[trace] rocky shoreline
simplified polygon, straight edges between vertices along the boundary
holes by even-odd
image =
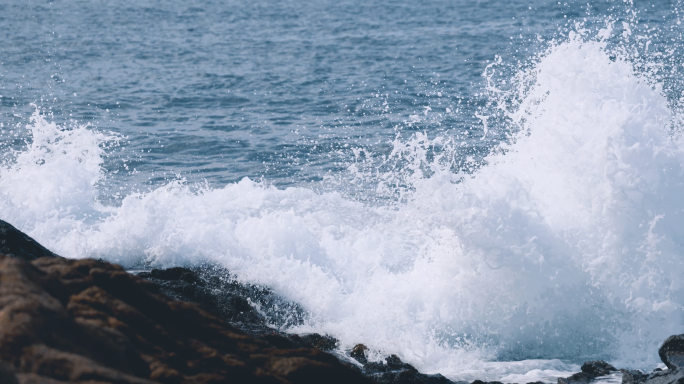
[[[163,293],[175,299],[200,304],[210,313],[224,320],[244,332],[267,342],[277,348],[289,349],[298,348],[312,348],[331,353],[338,347],[338,341],[329,335],[309,334],[298,335],[279,332],[272,327],[274,323],[283,327],[300,323],[304,315],[303,311],[295,304],[282,301],[268,289],[241,284],[231,278],[228,271],[213,269],[190,269],[177,267],[163,270],[155,269],[149,272],[140,272],[138,276],[158,286]],[[420,373],[412,366],[403,362],[395,355],[387,357],[384,363],[368,361],[366,357],[367,349],[363,344],[359,344],[342,356],[336,355],[343,363],[379,383],[447,384],[453,382],[438,374],[430,375]],[[288,315],[288,322],[277,324],[284,314]],[[275,303],[279,313],[269,313],[268,309],[273,308]],[[265,309],[258,312],[255,307]]]
[[[70,260],[54,254],[9,224],[0,220],[0,384],[123,383],[147,384],[152,383],[186,384],[195,383],[359,383],[444,384],[453,382],[438,374],[432,375],[423,374],[393,355],[380,362],[367,361],[367,347],[360,343],[342,354],[334,337],[318,334],[292,335],[277,330],[302,322],[305,314],[296,304],[284,302],[268,289],[238,283],[227,271],[212,268],[200,269],[176,268],[129,273],[118,265],[90,259]],[[558,380],[558,384],[584,384],[620,373],[623,384],[684,384],[684,334],[667,338],[658,353],[668,368],[649,373],[633,370],[620,370],[602,361],[585,362],[579,373]],[[471,384],[486,384],[478,379]]]

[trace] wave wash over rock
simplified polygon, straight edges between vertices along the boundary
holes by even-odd
[[[295,331],[314,331],[334,335],[346,349],[360,342],[381,353],[395,353],[423,372],[439,372],[453,379],[498,378],[503,381],[531,381],[578,367],[557,359],[575,362],[601,356],[620,366],[651,367],[657,363],[657,345],[681,326],[684,300],[682,249],[684,241],[684,155],[679,134],[673,134],[673,115],[659,87],[635,75],[628,61],[610,58],[603,41],[588,41],[576,36],[550,48],[529,71],[519,73],[519,78],[532,79],[532,86],[520,91],[519,106],[508,115],[519,129],[510,143],[485,159],[488,164],[471,175],[456,175],[433,164],[434,176],[413,180],[414,190],[406,203],[372,207],[335,193],[318,193],[302,187],[280,190],[247,180],[220,188],[195,190],[177,181],[148,193],[127,195],[119,207],[106,207],[94,201],[103,180],[101,142],[112,139],[84,128],[68,130],[49,123],[36,112],[30,126],[34,141],[0,172],[0,209],[7,219],[54,251],[69,257],[100,257],[129,266],[145,263],[163,267],[211,262],[227,267],[242,281],[267,285],[284,297],[303,305],[311,319]],[[31,187],[46,198],[26,193]]]

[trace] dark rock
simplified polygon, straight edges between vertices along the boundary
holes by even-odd
[[[391,356],[387,357],[384,362],[370,362],[364,365],[364,372],[371,374],[380,373],[396,372],[405,371],[418,372],[415,368],[409,364],[403,363],[396,354]]]
[[[622,374],[622,384],[684,384],[684,369],[674,369],[672,370],[668,369],[666,370],[660,370],[647,374],[637,370],[621,370]]]
[[[408,384],[449,384],[453,382],[439,374],[428,375],[420,373],[412,366],[403,362],[395,355],[391,355],[385,359],[385,363],[379,362],[370,362],[364,365],[362,372],[374,379],[377,383]]]
[[[165,269],[139,273],[138,276],[158,286],[162,292],[178,300],[187,301],[203,305],[211,314],[220,318],[243,331],[254,336],[269,335],[273,333],[273,325],[284,327],[303,324],[303,311],[295,304],[287,302],[279,298],[268,289],[256,286],[241,284],[225,269],[211,268],[196,269],[178,268]],[[295,347],[310,347],[309,342],[293,340]],[[284,324],[282,319],[288,319]],[[262,308],[257,312],[256,307]]]
[[[618,371],[613,366],[601,360],[596,361],[590,361],[583,364],[581,368],[582,372],[577,373],[567,378],[558,378],[558,384],[583,384],[588,383],[594,380],[598,377],[608,375],[612,372]]]
[[[29,261],[42,257],[60,257],[44,247],[27,235],[20,231],[10,224],[4,221],[0,220],[0,254],[3,254]]]
[[[244,297],[234,293],[229,289],[223,289],[206,284],[198,277],[198,273],[180,268],[172,268],[171,274],[166,272],[170,270],[154,270],[149,273],[142,273],[138,275],[158,286],[162,292],[178,300],[188,301],[202,305],[212,314],[219,317],[246,332],[255,335],[273,332],[267,325],[266,319],[257,312]],[[221,293],[216,295],[215,291]]]
[[[330,351],[336,348],[338,344],[338,340],[331,336],[327,335],[321,335],[317,333],[313,333],[299,336],[309,345],[315,348],[319,349],[323,351]]]
[[[684,366],[684,335],[674,335],[669,337],[668,337],[660,348],[658,352],[661,359],[670,369],[680,368]]]
[[[276,307],[288,310],[287,317],[296,319],[301,310],[295,304],[279,302],[269,290],[257,287],[243,285],[234,280],[227,272],[214,269],[190,270],[183,268],[173,268],[168,270],[154,270],[148,273],[141,273],[137,275],[158,286],[161,291],[177,299],[201,304],[211,313],[243,331],[264,341],[276,348],[290,349],[301,348],[314,348],[324,351],[334,350],[338,345],[338,340],[328,335],[312,334],[299,335],[279,333],[269,326],[279,317],[283,317],[282,312],[271,318],[267,318],[257,311],[250,302],[255,303],[262,309]],[[387,358],[386,364],[374,362],[367,366],[368,360],[362,361],[352,356],[364,366],[361,372],[380,383],[432,384],[452,383],[441,375],[427,375],[419,373],[415,368],[402,362],[398,357],[393,355]],[[181,277],[188,272],[193,272],[198,279],[191,284]]]
[[[158,269],[154,269],[150,272],[150,276],[163,280],[180,280],[190,284],[202,284],[198,276],[197,272],[191,270],[186,268],[175,267],[171,268],[162,270]]]
[[[593,361],[585,362],[581,367],[581,371],[588,374],[595,376],[595,377],[608,375],[612,372],[616,372],[617,370],[616,368],[602,360]]]
[[[0,361],[0,383],[5,384],[19,384],[15,374],[14,369],[10,366]]]
[[[417,371],[414,367],[409,364],[402,362],[398,356],[393,354],[394,355],[391,355],[385,359],[386,363],[386,366],[393,370],[402,370]]]
[[[649,376],[638,370],[629,370],[621,369],[620,371],[622,374],[622,384],[642,384],[646,379]]]
[[[300,344],[293,342],[291,338],[286,335],[281,334],[274,332],[262,335],[259,335],[259,338],[267,342],[271,345],[277,348],[290,349],[300,348],[301,346]]]
[[[92,260],[69,260],[61,258],[41,258],[30,263],[19,259],[0,256],[0,361],[12,368],[19,383],[100,383],[139,384],[162,383],[184,384],[197,383],[370,383],[369,379],[341,363],[333,356],[314,348],[280,349],[242,332],[209,313],[197,304],[173,300],[161,293],[161,288],[125,272],[120,266]],[[12,382],[11,370],[5,369],[2,374],[10,378],[2,382]]]
[[[338,340],[328,335],[312,334],[297,335],[280,333],[269,326],[281,318],[294,319],[292,325],[303,319],[303,311],[294,304],[281,301],[268,289],[240,284],[226,271],[214,268],[193,270],[182,268],[173,268],[165,270],[155,270],[137,275],[158,286],[161,291],[176,299],[198,303],[202,305],[211,313],[243,331],[264,341],[276,348],[290,349],[301,348],[314,348],[324,351],[334,350],[338,345]],[[441,375],[427,375],[419,373],[413,366],[404,363],[395,355],[388,357],[385,362],[368,363],[364,353],[360,353],[356,352],[352,357],[364,365],[361,372],[380,383],[432,384],[453,383]],[[280,308],[281,312],[276,313],[270,319],[261,314],[264,308]],[[182,278],[183,274],[193,273],[197,278],[190,283]],[[258,305],[262,311],[256,311],[253,305]]]
[[[583,384],[588,383],[594,380],[597,376],[584,372],[580,372],[566,378],[558,378],[558,384]]]
[[[259,334],[258,337],[272,345],[279,348],[315,348],[324,351],[329,351],[334,350],[337,346],[338,340],[330,336],[326,335],[323,336],[317,333],[300,335],[294,334],[283,334],[272,331],[267,334]]]
[[[476,380],[471,383],[472,384],[504,384],[498,381],[484,382],[480,380]]]
[[[364,344],[357,344],[352,350],[349,356],[353,358],[363,365],[367,364],[368,362],[367,358],[366,353],[368,349]]]
[[[684,384],[684,369],[676,369],[672,370],[668,369],[669,370],[665,370],[654,372],[648,375],[641,383],[646,384]]]

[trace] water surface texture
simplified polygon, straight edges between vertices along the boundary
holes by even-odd
[[[0,216],[63,256],[104,258],[130,268],[217,265],[230,269],[241,281],[269,286],[307,311],[307,320],[293,325],[288,331],[328,333],[340,339],[342,351],[361,341],[375,351],[374,359],[393,353],[427,373],[439,372],[454,380],[554,381],[587,360],[601,358],[621,367],[652,369],[658,363],[657,346],[670,334],[683,333],[684,274],[684,182],[682,4],[676,1],[635,2],[481,1],[162,1],[8,1],[0,4]]]

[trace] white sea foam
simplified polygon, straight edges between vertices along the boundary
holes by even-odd
[[[635,75],[631,65],[619,58],[611,60],[604,43],[575,36],[550,48],[532,68],[518,75],[534,85],[522,91],[517,106],[505,113],[519,130],[510,144],[486,158],[488,164],[472,175],[455,175],[434,161],[430,178],[414,173],[412,188],[401,204],[371,206],[348,199],[338,193],[317,193],[305,188],[276,189],[246,179],[222,188],[193,191],[179,181],[145,194],[127,195],[119,207],[104,207],[96,202],[102,177],[102,142],[112,138],[85,128],[64,129],[46,121],[37,111],[28,127],[34,141],[0,171],[0,208],[5,218],[56,252],[69,257],[101,257],[130,266],[146,262],[156,266],[188,265],[208,261],[226,266],[242,280],[267,285],[286,298],[298,302],[313,316],[310,323],[292,331],[316,331],[335,335],[346,349],[361,341],[381,355],[395,353],[424,372],[439,372],[454,379],[503,379],[507,381],[551,381],[579,368],[567,362],[603,356],[621,367],[648,368],[657,365],[657,346],[668,335],[681,332],[684,297],[682,250],[684,246],[684,157],[681,140],[671,129],[674,119],[660,88]],[[423,162],[426,137],[415,137],[413,142],[397,142],[394,154]]]

